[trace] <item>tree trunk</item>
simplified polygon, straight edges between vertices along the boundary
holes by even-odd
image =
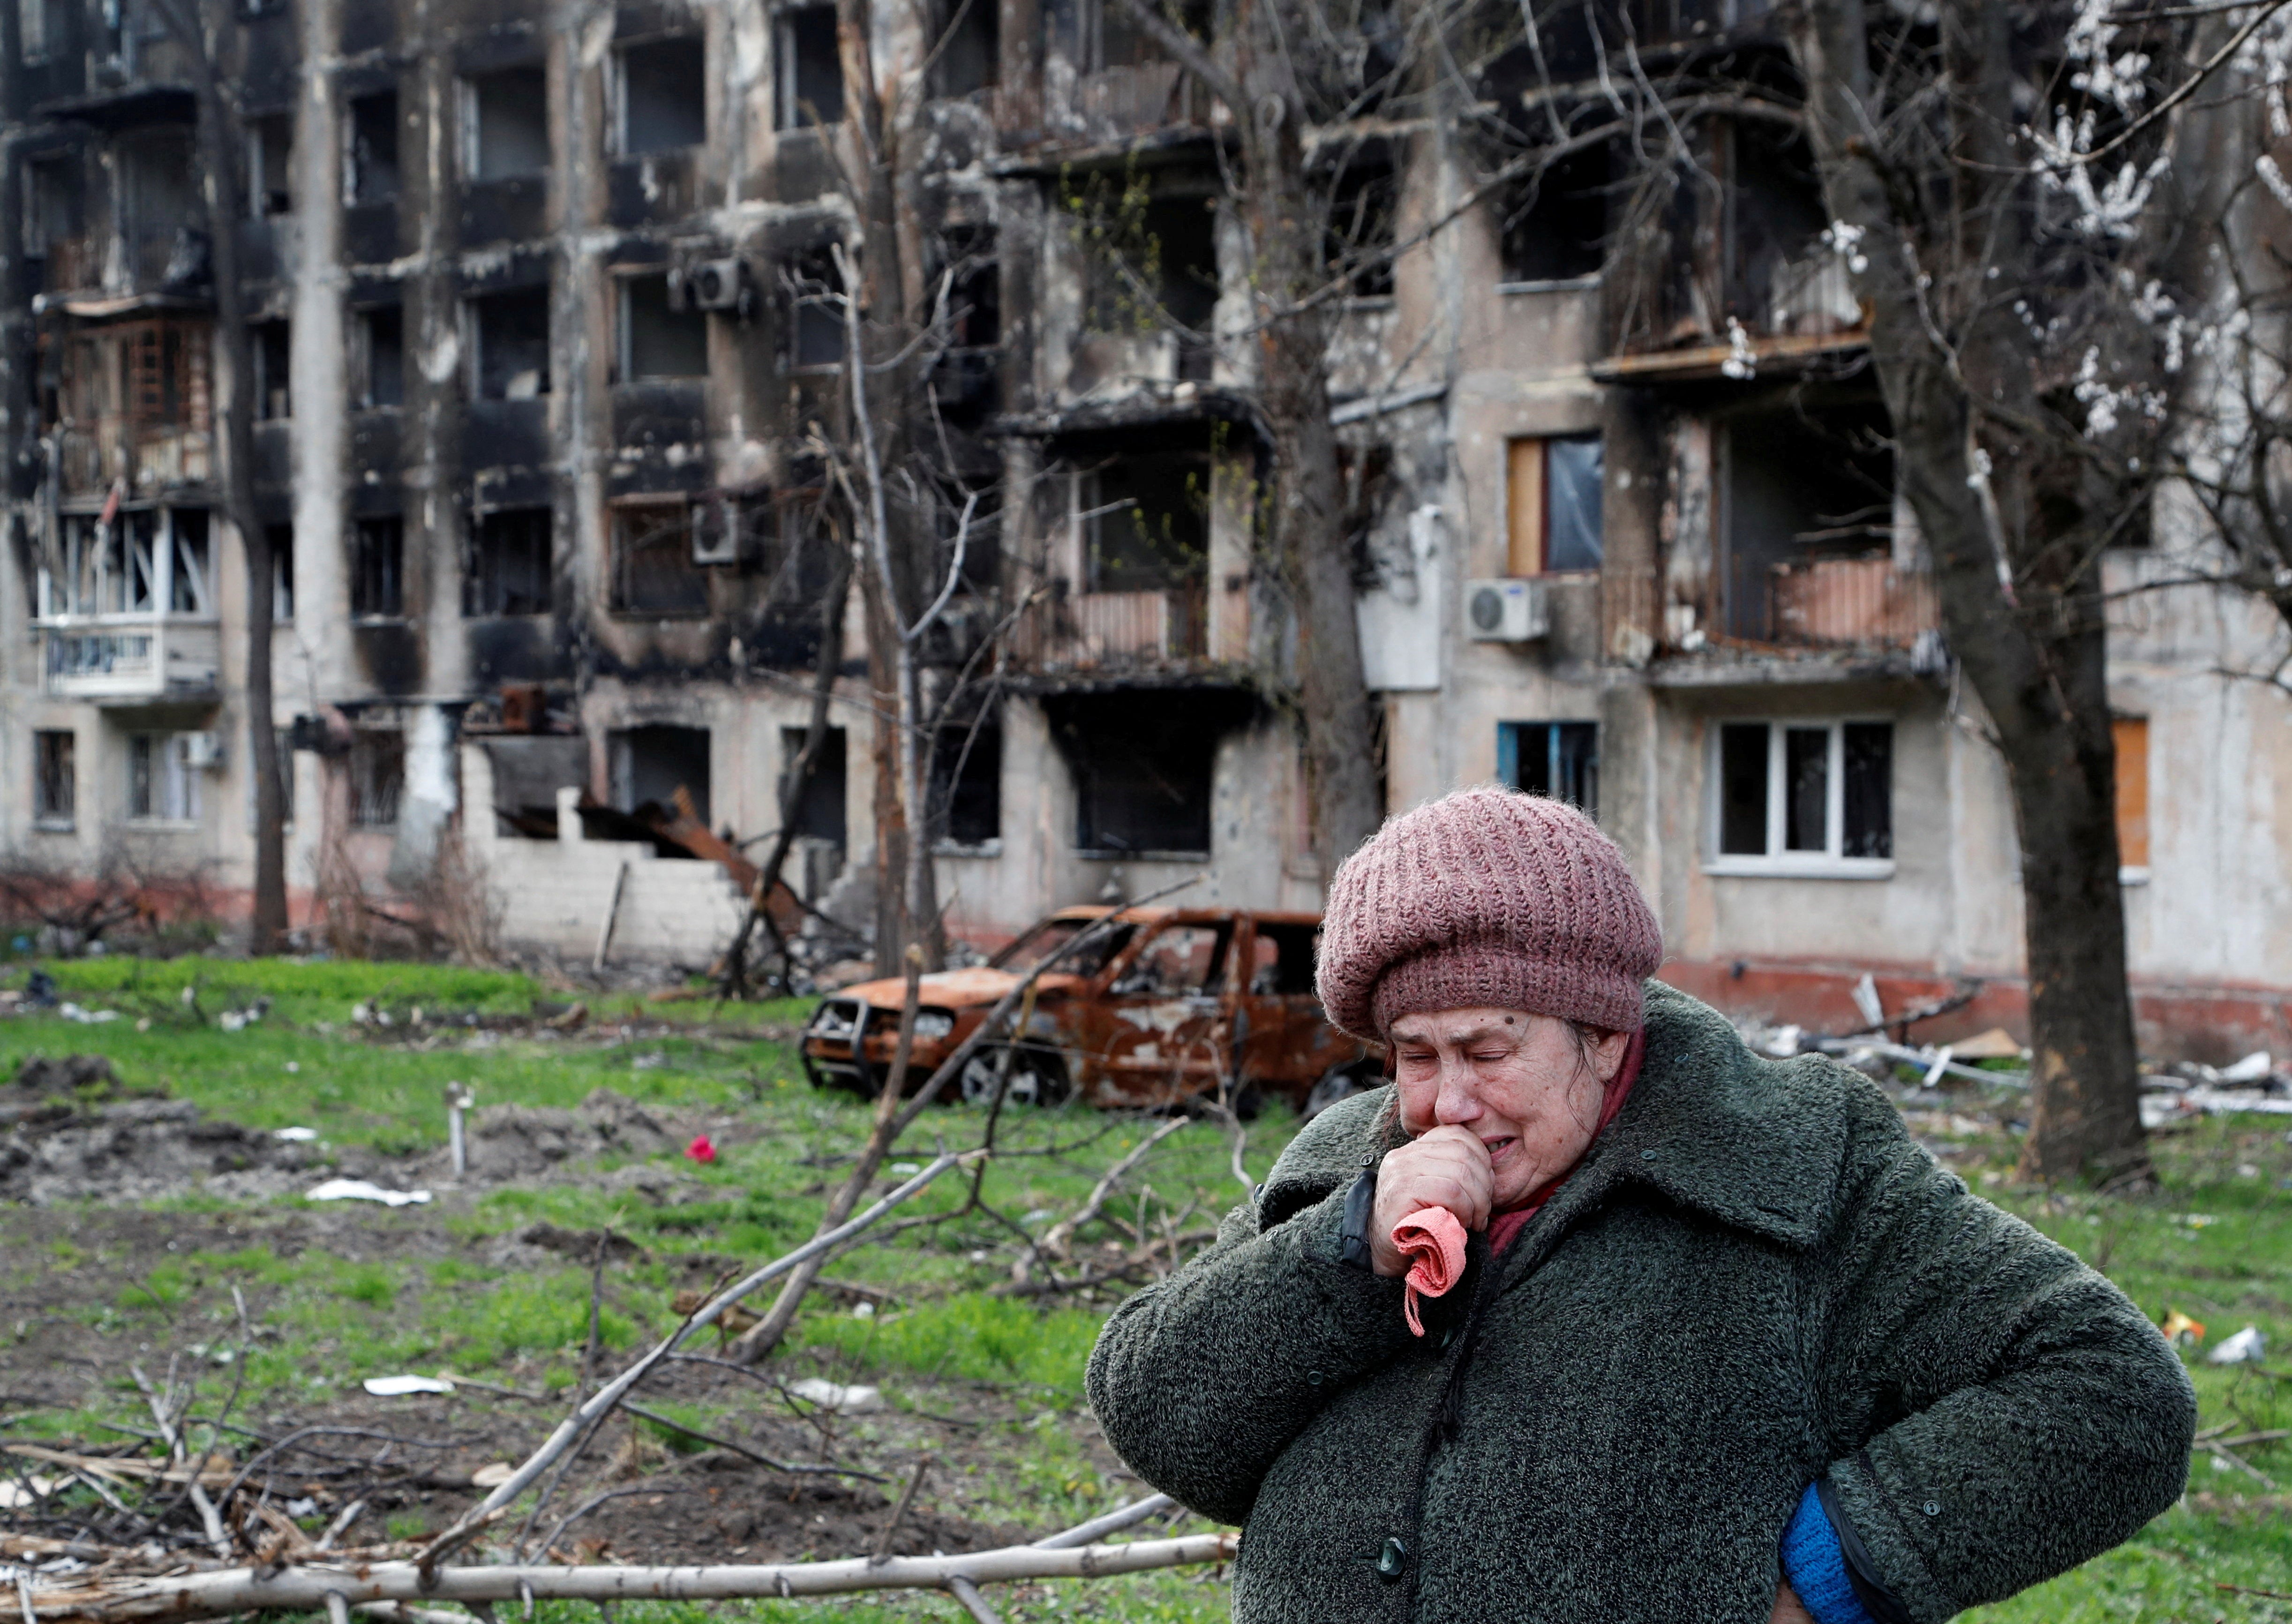
[[[2029,286],[2025,163],[2013,147],[2008,14],[1979,0],[1946,0],[1943,46],[1949,63],[1952,222],[1963,239],[1917,255],[1917,210],[1939,191],[1924,176],[1899,177],[1893,193],[1871,153],[1888,111],[1873,104],[1861,0],[1811,0],[1795,25],[1794,43],[1809,91],[1809,129],[1832,217],[1862,229],[1869,263],[1859,282],[1871,310],[1871,357],[1893,424],[1898,476],[1931,548],[1944,631],[1970,684],[1987,709],[2005,759],[2021,844],[2034,1062],[2032,1124],[2022,1160],[2025,1174],[2046,1179],[2136,1175],[2146,1168],[2123,927],[2099,570],[2074,567],[2083,552],[2047,527],[2037,488],[2052,476],[2045,446],[2000,426],[2041,421],[2027,337],[2009,309],[1979,285],[1988,267],[2006,287]],[[1975,279],[1954,352],[1936,340],[1954,292],[1936,266],[1956,261]]]
[[[1309,112],[1290,66],[1289,41],[1307,36],[1302,19],[1282,15],[1279,0],[1238,0],[1234,23],[1234,68],[1246,102],[1242,198],[1254,259],[1252,286],[1259,290],[1258,399],[1274,444],[1270,544],[1286,576],[1298,620],[1297,699],[1303,719],[1313,839],[1324,891],[1339,863],[1375,831],[1384,817],[1374,730],[1359,640],[1353,562],[1343,521],[1337,451],[1328,393],[1329,317],[1326,303],[1296,308],[1322,281],[1323,213],[1309,179],[1303,138]]]
[[[228,98],[193,0],[158,0],[161,17],[192,63],[215,309],[214,415],[218,436],[223,513],[240,539],[246,584],[244,691],[250,772],[254,777],[254,866],[250,950],[259,955],[277,951],[288,925],[285,876],[285,808],[279,773],[272,685],[273,555],[254,494],[253,352],[239,275],[237,230],[246,213],[238,166],[244,144],[243,125]]]

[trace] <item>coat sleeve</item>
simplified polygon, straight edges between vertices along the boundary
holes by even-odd
[[[1883,1127],[1866,1119],[1855,1165],[1874,1167],[1831,1238],[1820,1361],[1835,1493],[1887,1588],[1920,1624],[2007,1596],[2060,1573],[2125,1540],[2173,1503],[2184,1488],[2196,1415],[2193,1388],[2177,1356],[2141,1312],[2110,1282],[2027,1224],[1976,1196],[1907,1137],[1890,1105]]]
[[[1343,1106],[1311,1125],[1279,1161],[1258,1198],[1228,1215],[1215,1245],[1164,1281],[1132,1297],[1112,1313],[1091,1356],[1087,1374],[1088,1398],[1111,1446],[1146,1482],[1209,1518],[1238,1525],[1247,1519],[1265,1475],[1334,1393],[1406,1345],[1402,1284],[1337,1262],[1344,1198],[1360,1163],[1318,1129]]]

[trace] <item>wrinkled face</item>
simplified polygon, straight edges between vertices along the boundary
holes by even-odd
[[[1556,1018],[1512,1010],[1470,1008],[1406,1015],[1392,1025],[1396,1085],[1402,1126],[1413,1137],[1441,1125],[1461,1127],[1479,1138],[1489,1152],[1494,1176],[1494,1209],[1511,1208],[1573,1165],[1589,1146],[1599,1122],[1607,1083],[1618,1072],[1629,1040],[1627,1033],[1602,1034],[1580,1046],[1574,1028]]]

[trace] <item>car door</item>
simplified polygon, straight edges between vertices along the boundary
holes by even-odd
[[[1215,1093],[1228,1071],[1229,949],[1233,927],[1230,919],[1175,919],[1155,926],[1121,963],[1088,1014],[1086,1067],[1092,1093],[1099,1103],[1136,1106],[1166,1104],[1191,1095]]]
[[[1313,987],[1318,927],[1311,919],[1254,917],[1247,922],[1246,974],[1236,1022],[1246,1028],[1241,1042],[1244,1077],[1262,1093],[1299,1103],[1327,1070],[1359,1059],[1363,1047],[1328,1024]]]

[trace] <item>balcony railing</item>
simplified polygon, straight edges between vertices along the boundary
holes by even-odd
[[[212,695],[216,689],[220,672],[220,630],[215,621],[163,616],[109,616],[48,620],[36,626],[45,643],[44,664],[48,694],[58,699],[131,701]]]
[[[1207,602],[1203,588],[1198,582],[1166,590],[1080,594],[1045,602],[1023,621],[1015,650],[1021,662],[1044,670],[1119,670],[1187,665],[1207,658]]]
[[[1110,69],[1081,77],[1076,86],[1076,110],[1096,133],[1116,134],[1151,132],[1174,125],[1190,125],[1207,121],[1207,99],[1187,73],[1174,63],[1152,62]]]
[[[67,427],[58,433],[58,446],[62,493],[68,497],[101,495],[123,481],[132,496],[211,481],[214,473],[212,433],[198,427],[155,427],[136,429],[117,419],[107,419],[89,427]]]
[[[1938,606],[1931,577],[1921,571],[1903,571],[1889,556],[1820,560],[1774,566],[1770,578],[1771,635],[1777,643],[1820,647],[1913,647],[1921,634],[1939,628]]]

